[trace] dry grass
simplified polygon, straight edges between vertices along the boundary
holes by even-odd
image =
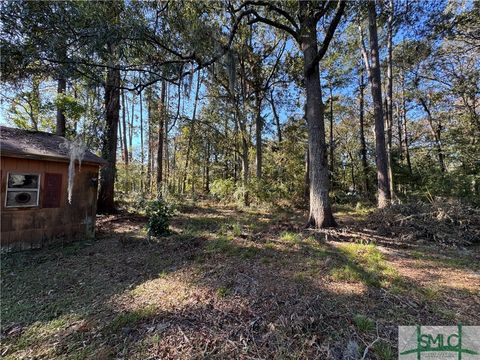
[[[2,357],[8,359],[52,358],[59,359],[83,358],[98,359],[121,358],[135,359],[268,358],[302,359],[311,358],[331,359],[356,358],[378,336],[382,339],[368,349],[368,359],[390,359],[395,355],[397,326],[416,324],[478,324],[480,320],[480,278],[476,264],[479,254],[477,249],[458,251],[433,248],[402,249],[375,245],[375,235],[365,244],[324,241],[326,235],[331,239],[355,239],[359,231],[345,230],[334,233],[316,233],[301,230],[304,214],[280,212],[273,214],[255,210],[239,211],[233,208],[201,204],[184,208],[173,224],[174,235],[148,242],[142,229],[145,218],[127,215],[100,218],[98,240],[90,243],[77,243],[68,247],[8,255],[2,258]],[[340,220],[349,221],[343,229],[349,229],[356,213],[345,213]],[[362,238],[370,233],[365,228]]]

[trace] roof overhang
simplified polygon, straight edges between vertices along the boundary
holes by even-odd
[[[68,158],[58,157],[48,155],[38,154],[25,153],[13,152],[2,150],[0,150],[0,157],[8,157],[13,158],[28,159],[46,161],[66,163],[68,164],[70,160]],[[94,165],[99,167],[107,164],[106,160],[99,158],[101,159],[97,162],[82,160],[82,164]]]

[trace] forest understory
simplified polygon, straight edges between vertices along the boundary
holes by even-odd
[[[97,222],[97,239],[36,251],[8,255],[2,258],[2,334],[1,357],[7,359],[110,359],[200,359],[204,358],[277,359],[395,359],[396,355],[398,326],[418,324],[454,325],[458,323],[473,325],[480,323],[480,251],[478,239],[478,212],[459,211],[455,204],[429,208],[432,218],[417,210],[420,205],[394,206],[387,210],[390,224],[379,221],[383,212],[372,213],[339,206],[334,210],[340,226],[337,230],[312,231],[304,228],[305,214],[299,211],[268,211],[252,208],[245,209],[204,201],[189,202],[180,206],[171,226],[172,235],[148,240],[145,230],[146,217],[126,212],[99,216]],[[400,225],[414,229],[409,237],[399,237],[395,232]],[[406,213],[407,206],[413,206],[416,215]],[[452,232],[445,234],[451,228],[458,230],[456,242]],[[453,206],[457,217],[453,219],[448,206]],[[425,228],[434,232],[429,242]],[[417,240],[421,231],[427,240]],[[465,246],[468,239],[477,243]],[[416,216],[415,224],[409,221]]]

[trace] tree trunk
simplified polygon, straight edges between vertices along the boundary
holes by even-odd
[[[118,135],[120,150],[121,158],[123,162],[124,160],[124,156],[123,143],[122,126],[122,122],[119,121],[118,128]]]
[[[383,106],[381,88],[381,78],[379,56],[378,37],[377,32],[376,15],[375,2],[368,2],[368,12],[370,43],[370,56],[371,60],[370,73],[370,79],[373,103],[374,107],[375,129],[376,149],[377,178],[378,186],[378,207],[383,208],[389,205],[391,200],[391,196],[388,173],[388,160],[385,141],[385,132],[384,125]]]
[[[192,163],[191,174],[191,195],[192,199],[195,199],[195,195],[196,189],[195,191],[196,177],[196,163]]]
[[[107,164],[101,168],[100,186],[97,209],[99,213],[111,213],[115,212],[114,197],[114,187],[116,171],[117,130],[119,121],[120,101],[120,70],[109,68],[107,71],[107,76],[105,86],[105,124],[105,132],[103,136],[102,157],[107,160]],[[112,54],[114,52],[113,47],[109,45]]]
[[[397,125],[398,138],[399,154],[400,161],[403,162],[404,157],[403,144],[403,136],[402,123],[399,103],[397,101],[395,104],[396,113]]]
[[[133,142],[134,122],[134,114],[135,110],[134,108],[135,102],[135,98],[133,93],[132,95],[131,114],[129,114],[130,116],[128,117],[129,121],[129,127],[128,125],[129,131],[129,162],[131,163],[133,160]],[[127,95],[127,99],[128,101],[128,97]]]
[[[407,125],[407,109],[406,105],[405,86],[405,80],[404,73],[402,73],[402,102],[403,132],[404,136],[405,154],[407,165],[410,175],[413,173],[412,168],[410,155],[409,148],[409,139]]]
[[[333,121],[333,89],[331,85],[330,87],[330,114],[329,118],[330,122],[329,137],[329,149],[330,155],[329,153],[330,161],[330,176],[332,184],[332,187],[334,187],[334,180],[333,176],[334,172],[334,142]]]
[[[420,102],[422,106],[427,114],[427,119],[430,126],[431,132],[437,152],[438,161],[441,172],[445,174],[446,170],[444,159],[444,156],[441,144],[441,123],[437,126],[434,125],[434,121],[429,108],[426,103],[426,102],[423,98],[419,98]]]
[[[122,145],[123,153],[123,157],[125,168],[125,180],[124,189],[127,193],[129,190],[129,155],[127,139],[127,126],[126,111],[125,94],[125,90],[121,90],[122,112],[122,116],[123,138],[123,147]]]
[[[350,172],[352,184],[352,186],[354,193],[356,190],[356,185],[355,172],[354,159],[352,154],[349,150],[348,153],[350,160]]]
[[[185,166],[183,174],[182,191],[183,194],[186,190],[186,186],[187,174],[189,164],[192,141],[194,133],[195,128],[194,125],[195,124],[197,107],[199,92],[201,82],[200,71],[197,75],[197,84],[194,102],[191,125],[189,134],[189,138],[187,148]]]
[[[127,133],[127,128],[126,111],[125,94],[123,89],[121,93],[122,107],[122,117],[123,137],[123,158],[127,172],[128,172],[129,156],[128,152]]]
[[[40,108],[41,99],[40,98],[40,79],[36,76],[32,76],[32,94],[29,98],[29,103],[30,111],[29,113],[32,125],[34,131],[39,131],[38,127]]]
[[[234,165],[233,167],[234,173],[233,172],[234,178],[234,180],[235,184],[238,180],[239,166],[238,156],[239,152],[238,139],[238,127],[237,116],[236,111],[233,112],[234,128],[234,137],[232,137],[236,140],[233,142],[235,143],[233,155],[233,159]]]
[[[173,137],[173,145],[172,164],[171,170],[172,172],[172,176],[170,177],[171,181],[171,184],[173,193],[176,193],[177,189],[175,181],[177,177],[177,173],[176,168],[177,170],[176,161],[177,145],[176,141],[176,137]]]
[[[244,191],[243,203],[246,207],[250,205],[249,195],[246,189],[249,181],[249,163],[248,152],[249,148],[247,128],[246,129],[245,119],[240,118],[242,117],[240,110],[238,106],[236,106],[236,116],[235,116],[238,126],[241,139],[241,152],[240,157],[242,172],[242,184],[244,187],[245,193]]]
[[[169,99],[169,85],[167,82],[166,87],[166,101],[164,119],[164,175],[163,179],[164,187],[168,188],[168,182],[170,170],[169,155],[169,145],[168,147],[169,141],[168,137],[169,127],[169,110],[170,106]]]
[[[205,171],[205,192],[208,194],[210,191],[210,146],[210,142],[211,141],[207,140],[206,152]]]
[[[389,15],[387,21],[387,93],[386,100],[387,104],[386,109],[387,131],[388,162],[388,170],[390,190],[391,196],[394,197],[394,184],[393,180],[392,157],[392,139],[393,117],[393,55],[392,57],[393,49],[393,30],[394,8],[394,4],[393,0],[389,0]]]
[[[404,140],[405,148],[405,152],[407,164],[408,170],[409,168],[409,173],[412,174],[413,172],[412,167],[410,154],[409,147],[409,140],[407,124],[406,110],[403,114]]]
[[[250,200],[249,193],[247,189],[248,186],[250,173],[248,151],[249,153],[249,144],[251,137],[251,126],[250,129],[250,135],[247,128],[247,121],[246,117],[247,111],[246,107],[247,97],[247,80],[245,68],[245,63],[243,58],[240,58],[240,83],[241,92],[238,97],[238,99],[234,96],[236,114],[241,140],[241,155],[240,157],[242,173],[242,183],[244,192],[243,195],[243,206],[250,206]]]
[[[142,93],[141,91],[139,95],[140,117],[140,143],[141,147],[140,151],[141,165],[141,177],[140,181],[141,187],[141,192],[142,196],[143,196],[145,188],[144,179],[145,172],[144,167],[144,144],[143,123],[143,104]]]
[[[393,181],[392,157],[392,136],[393,130],[392,128],[393,126],[388,114],[388,102],[386,98],[385,100],[385,122],[387,129],[386,133],[387,133],[386,147],[387,149],[387,163],[388,175],[389,179],[390,193],[392,197],[394,196]]]
[[[282,141],[282,135],[280,121],[279,116],[276,110],[276,106],[275,105],[273,95],[273,90],[271,93],[271,105],[274,118],[277,129],[277,133],[279,145]]]
[[[363,67],[360,74],[359,99],[359,112],[360,132],[361,158],[363,174],[363,186],[365,194],[369,194],[368,170],[367,153],[365,136],[364,129],[364,90],[365,86],[364,82]]]
[[[304,187],[304,198],[306,202],[309,202],[310,190],[310,159],[308,147],[308,143],[307,146],[305,153],[305,168]]]
[[[163,177],[163,156],[164,144],[163,146],[164,136],[165,111],[166,85],[166,80],[162,80],[161,89],[160,101],[158,107],[159,116],[158,135],[157,161],[157,174],[156,178],[157,192],[157,198],[160,199],[163,193],[162,183]]]
[[[56,135],[63,136],[63,138],[66,134],[66,120],[63,107],[64,103],[59,106],[57,103],[56,122]],[[58,69],[57,92],[57,97],[60,97],[66,93],[67,82],[65,76],[65,67],[61,64]],[[67,47],[66,40],[63,36],[61,40],[64,45],[60,49],[58,53],[58,58],[64,61],[67,59]]]
[[[262,180],[262,162],[263,158],[262,147],[262,136],[263,120],[261,117],[261,100],[259,95],[257,94],[255,101],[256,113],[255,125],[256,131],[255,135],[256,141],[256,176],[257,180]]]
[[[152,151],[152,114],[153,116],[152,107],[152,91],[149,87],[147,90],[147,101],[148,127],[147,158],[147,175],[146,188],[149,192],[151,188],[151,183],[152,169],[151,165]]]
[[[245,190],[243,202],[245,206],[249,206],[250,204],[248,192],[246,189],[248,185],[249,179],[249,169],[248,148],[248,144],[246,136],[246,135],[242,130],[242,152],[241,156],[242,174],[242,182],[244,186],[244,190]]]
[[[66,133],[66,121],[65,116],[63,112],[63,109],[57,105],[56,122],[56,135],[62,136],[64,137]],[[66,90],[66,79],[64,78],[60,78],[58,79],[57,90],[57,95],[64,94],[65,94]]]
[[[336,223],[333,216],[329,199],[329,179],[327,159],[327,151],[325,141],[324,108],[322,97],[319,74],[319,66],[317,62],[312,69],[311,65],[316,57],[318,50],[316,31],[316,22],[312,17],[303,20],[302,28],[301,47],[303,53],[306,95],[306,114],[308,133],[309,163],[310,169],[309,177],[310,183],[310,189],[309,194],[310,202],[309,206],[310,210],[308,222],[308,225],[314,228],[335,227]]]

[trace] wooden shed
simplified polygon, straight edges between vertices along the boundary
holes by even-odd
[[[70,160],[68,147],[70,143],[63,137],[47,133],[30,131],[1,126],[0,131],[1,197],[1,251],[7,251],[37,248],[53,242],[68,242],[76,239],[93,237],[95,229],[96,205],[99,169],[106,162],[89,151],[85,151],[81,165],[75,161],[75,174],[72,191],[71,202],[68,201],[68,171]]]

